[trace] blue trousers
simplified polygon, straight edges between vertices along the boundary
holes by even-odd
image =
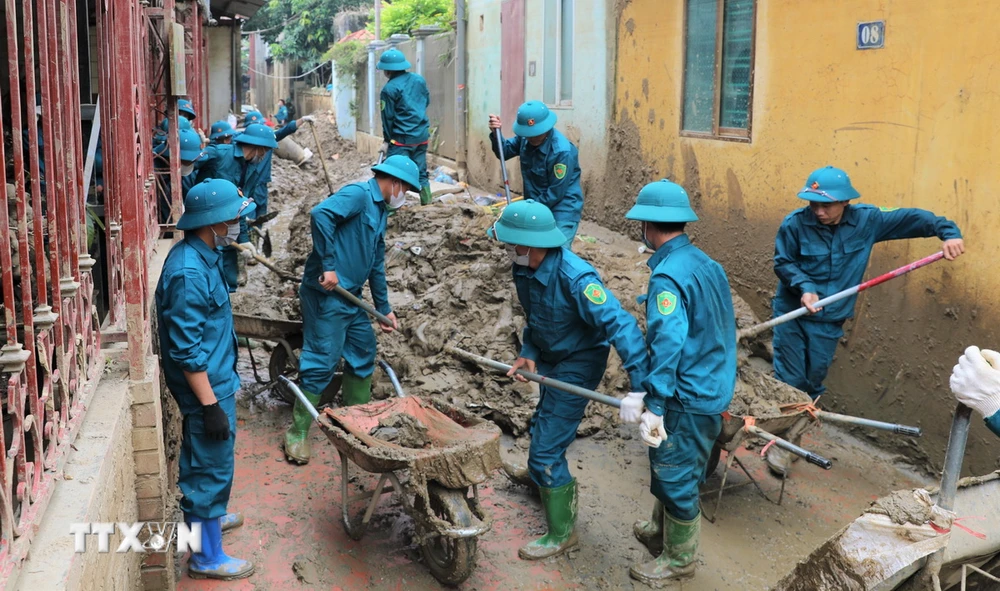
[[[572,479],[566,458],[566,451],[576,437],[577,430],[590,400],[542,385],[540,389],[540,398],[531,421],[528,469],[533,482],[542,488],[557,488],[568,484]],[[537,369],[540,374],[588,389],[593,389],[598,386],[604,374],[610,348],[573,356],[553,366],[538,362]]]
[[[300,358],[299,376],[301,389],[314,394],[322,393],[332,380],[339,361],[343,358],[348,370],[358,377],[363,378],[373,375],[376,353],[376,339],[371,322],[365,312],[337,295],[328,295],[308,287],[301,287],[300,296],[303,321],[303,348]]]
[[[419,178],[421,187],[429,187],[428,173],[426,160],[426,156],[428,144],[413,146],[400,146],[390,143],[387,152],[386,157],[398,154],[404,155],[411,159],[417,166],[419,173]]]
[[[707,465],[713,445],[721,431],[722,425],[721,415],[703,415],[672,411],[664,413],[664,426],[669,438],[657,448],[649,448],[649,455],[651,476],[650,491],[661,502],[668,513],[679,520],[690,521],[699,515],[699,486],[704,480]]]
[[[236,395],[218,400],[229,420],[231,434],[229,440],[219,441],[207,437],[204,430],[203,411],[199,409],[183,416],[182,443],[180,452],[178,485],[183,495],[179,506],[184,513],[206,519],[218,518],[226,514],[234,477],[236,424]]]
[[[774,369],[775,377],[781,381],[805,392],[815,399],[825,392],[824,382],[836,351],[837,344],[843,335],[843,322],[820,322],[803,319],[796,319],[777,326],[773,328]]]

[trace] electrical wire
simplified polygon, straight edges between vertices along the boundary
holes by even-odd
[[[300,75],[294,76],[278,76],[255,70],[254,68],[248,67],[248,70],[254,73],[268,78],[277,79],[286,79],[284,80],[303,78],[325,66],[329,65],[329,62],[321,62],[320,64],[311,70]]]

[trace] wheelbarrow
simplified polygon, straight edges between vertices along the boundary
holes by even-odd
[[[341,464],[341,490],[342,520],[345,530],[353,540],[362,538],[383,495],[395,493],[407,514],[414,520],[417,540],[426,564],[435,578],[444,585],[458,585],[469,577],[475,568],[478,537],[491,529],[492,520],[480,504],[478,486],[501,466],[499,442],[500,430],[496,425],[441,401],[416,397],[400,397],[361,405],[318,411],[310,405],[296,385],[289,378],[279,377],[279,381],[303,403],[338,452]],[[395,414],[405,414],[418,418],[427,428],[431,446],[421,449],[407,448],[373,437],[369,433],[381,419]],[[348,489],[350,464],[378,477],[374,488],[352,497]],[[359,520],[352,516],[351,506],[359,501],[367,504]]]

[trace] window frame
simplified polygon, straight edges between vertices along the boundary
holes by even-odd
[[[750,63],[747,123],[746,129],[726,127],[721,127],[722,67],[722,55],[724,43],[725,4],[727,0],[715,0],[717,4],[716,13],[716,40],[713,85],[714,89],[712,132],[691,131],[684,129],[684,119],[687,85],[687,78],[685,69],[687,61],[689,12],[687,2],[684,3],[684,14],[682,34],[681,70],[682,74],[679,117],[679,136],[686,137],[748,143],[752,142],[753,112],[757,26],[757,18],[758,0],[753,0],[750,49]]]
[[[551,0],[555,7],[555,50],[553,58],[555,62],[554,76],[555,80],[554,103],[544,102],[551,109],[572,109],[574,105],[573,100],[573,87],[571,83],[570,100],[564,100],[560,98],[562,93],[563,57],[563,36],[564,32],[563,19],[564,0]],[[574,6],[571,25],[573,37],[571,47],[571,56],[575,63],[575,48],[576,40],[575,33],[576,11]],[[544,78],[545,68],[543,62],[543,97],[545,84]],[[570,68],[570,75],[572,78],[574,68]],[[543,60],[545,58],[543,46]],[[543,32],[545,27],[543,22]]]

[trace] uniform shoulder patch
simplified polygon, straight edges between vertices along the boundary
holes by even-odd
[[[664,291],[656,296],[657,309],[661,315],[669,315],[673,313],[676,308],[677,300],[677,296],[673,293],[669,291]]]
[[[899,209],[898,207],[893,207],[879,206],[878,209],[883,212],[890,212],[895,211]]]
[[[554,166],[554,173],[556,178],[560,180],[564,178],[566,174],[567,170],[566,164],[559,163]]]
[[[607,294],[603,287],[596,283],[589,283],[584,289],[584,294],[586,298],[594,304],[601,305],[607,301]]]

